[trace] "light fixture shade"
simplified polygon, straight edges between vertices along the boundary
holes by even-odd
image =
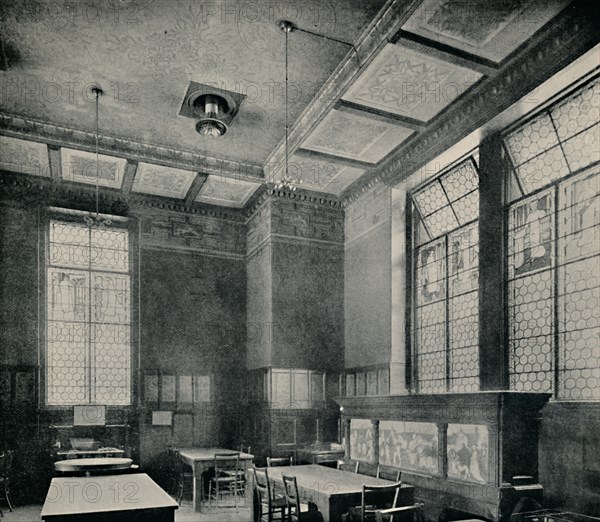
[[[199,120],[196,124],[196,131],[200,134],[204,136],[215,137],[219,137],[225,134],[227,130],[227,126],[221,121],[215,118],[208,117]]]

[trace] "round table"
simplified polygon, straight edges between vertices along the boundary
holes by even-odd
[[[132,464],[132,459],[126,458],[85,458],[81,459],[73,459],[58,461],[54,463],[55,470],[64,473],[84,473],[88,476],[97,473],[122,473],[130,468]]]

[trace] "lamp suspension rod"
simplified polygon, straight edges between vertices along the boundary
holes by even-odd
[[[288,143],[289,139],[288,118],[288,85],[289,81],[288,72],[288,31],[284,31],[285,35],[285,178],[288,179]]]
[[[95,122],[96,126],[95,131],[95,143],[96,175],[95,194],[96,216],[96,223],[99,219],[99,149],[99,98],[103,93],[102,89],[98,87],[94,87],[92,90],[95,95]]]

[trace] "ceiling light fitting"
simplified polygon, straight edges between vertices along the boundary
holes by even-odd
[[[198,120],[195,127],[197,132],[204,136],[213,137],[219,137],[223,135],[227,132],[229,124],[237,112],[238,106],[234,97],[224,91],[210,92],[204,85],[203,88],[191,93],[187,96],[186,103],[189,114]]]
[[[279,29],[283,31],[285,35],[285,169],[282,177],[275,185],[275,189],[287,189],[293,191],[297,189],[296,185],[301,184],[303,180],[300,178],[293,178],[289,176],[288,162],[289,152],[289,136],[288,113],[288,86],[289,82],[288,65],[288,34],[297,28],[293,22],[286,20],[281,20],[277,22]]]
[[[96,165],[95,190],[95,214],[90,213],[90,215],[84,217],[84,220],[89,227],[95,226],[100,227],[113,223],[110,219],[102,217],[99,212],[99,182],[100,176],[99,153],[99,98],[103,95],[103,91],[100,87],[96,86],[91,90],[95,97],[95,161]]]

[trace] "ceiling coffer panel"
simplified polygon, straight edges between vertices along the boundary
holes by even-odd
[[[200,192],[196,199],[196,202],[204,203],[223,206],[240,208],[244,206],[248,200],[261,184],[213,175],[209,175],[204,183]]]
[[[196,175],[195,172],[178,169],[145,163],[140,163],[138,166],[135,180],[131,191],[181,199],[185,197]]]
[[[343,99],[424,122],[428,121],[436,115],[481,78],[481,74],[465,68],[404,47],[400,44],[388,44],[346,93]]]
[[[362,175],[365,171],[362,169],[348,166],[340,165],[334,161],[329,161],[297,155],[293,155],[289,161],[288,169],[289,177],[296,180],[301,180],[299,188],[307,189],[339,195],[348,186]],[[284,169],[282,169],[276,174],[275,179],[280,179]]]
[[[392,124],[374,120],[367,115],[363,116],[346,113],[334,109],[330,111],[304,142],[301,148],[374,164],[381,160],[390,152],[412,134],[411,130]]]
[[[567,0],[505,0],[501,1],[479,0],[424,0],[404,25],[402,29],[442,44],[479,57],[499,63],[571,2]]]
[[[42,143],[22,140],[5,136],[0,136],[0,168],[7,171],[46,177],[51,177],[47,146]]]
[[[61,148],[62,161],[61,163],[63,180],[95,185],[97,181],[99,186],[120,189],[122,184],[123,176],[126,164],[126,160],[122,158],[118,158],[100,154],[98,156],[98,164],[96,161],[96,154],[67,148]]]

